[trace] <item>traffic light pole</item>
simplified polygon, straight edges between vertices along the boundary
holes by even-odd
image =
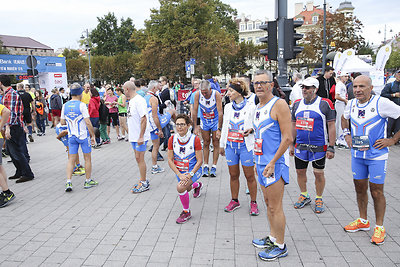
[[[326,65],[327,48],[326,39],[326,0],[324,0],[323,9],[324,12],[323,17],[323,43],[322,50],[323,54],[322,65],[322,73],[325,73]]]
[[[284,37],[285,36],[284,31],[285,27],[284,26],[285,20],[287,17],[287,0],[276,0],[275,5],[277,9],[276,10],[276,16],[278,20],[278,73],[277,80],[280,86],[281,87],[285,87],[288,85],[287,68],[287,61],[284,57],[284,46],[285,42]]]

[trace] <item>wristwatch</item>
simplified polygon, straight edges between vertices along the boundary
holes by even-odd
[[[219,128],[217,129],[220,131],[223,129]]]
[[[190,176],[193,177],[194,175],[194,173],[193,172],[189,172]]]

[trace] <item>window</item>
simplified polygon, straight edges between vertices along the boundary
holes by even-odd
[[[312,19],[313,23],[317,23],[318,21],[318,16],[313,16]]]
[[[248,24],[247,27],[248,30],[253,30],[253,24]]]
[[[256,40],[256,44],[259,44],[260,42],[260,37],[257,37]]]
[[[260,25],[260,23],[256,23],[255,26],[256,29],[259,29]]]
[[[297,18],[296,17],[296,21],[303,21],[303,18],[301,17]]]
[[[245,40],[246,39],[242,38],[241,37],[240,42],[244,42]]]
[[[248,37],[248,41],[251,42],[253,41],[253,38],[252,37]]]
[[[240,31],[245,31],[246,27],[245,28],[246,25],[245,24],[241,24],[240,27]]]

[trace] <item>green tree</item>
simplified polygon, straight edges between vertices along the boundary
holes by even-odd
[[[357,54],[364,55],[373,55],[375,54],[372,48],[368,42],[366,43],[364,42],[358,49]]]
[[[327,44],[334,42],[337,50],[342,51],[351,48],[357,50],[365,43],[363,37],[361,36],[363,25],[357,17],[350,15],[346,15],[342,13],[327,13],[326,22],[326,28]],[[306,32],[303,41],[304,51],[298,55],[299,60],[306,64],[310,64],[318,62],[321,62],[322,58],[323,32],[323,16],[320,14],[317,24],[314,26],[303,26],[312,28]]]
[[[232,46],[237,38],[238,34],[235,22],[233,21],[232,16],[236,14],[236,10],[218,0],[160,0],[160,9],[151,9],[150,20],[145,21],[145,27],[144,31],[135,31],[130,40],[136,42],[142,50],[138,70],[143,73],[145,77],[152,78],[156,78],[160,75],[166,75],[171,78],[178,76],[182,77],[185,76],[185,62],[191,58],[196,58],[196,73],[208,73],[214,75],[219,73],[218,66],[220,57],[232,53]]]
[[[80,57],[78,58],[66,59],[66,63],[67,75],[68,81],[79,81],[83,79],[84,77],[88,75],[88,62],[86,58]]]
[[[251,67],[250,63],[255,61],[260,58],[259,53],[260,47],[255,45],[251,42],[242,42],[237,44],[232,47],[233,54],[227,55],[221,57],[221,62],[220,66],[222,74],[230,74],[232,77],[236,74],[243,74],[250,70],[252,66]]]
[[[393,48],[392,46],[392,51],[388,61],[387,62],[385,68],[387,69],[391,69],[396,70],[400,68],[400,48]]]
[[[110,56],[127,51],[132,52],[138,51],[135,43],[129,41],[130,38],[135,29],[131,18],[126,19],[122,18],[121,19],[120,25],[118,25],[118,21],[114,13],[109,13],[103,17],[97,17],[98,23],[97,27],[91,31],[89,35],[89,39],[93,44],[94,48],[93,49],[94,54],[101,55]]]
[[[71,49],[65,48],[62,54],[66,59],[66,60],[71,59],[75,59],[79,58],[80,54],[80,52],[79,51],[75,49]]]

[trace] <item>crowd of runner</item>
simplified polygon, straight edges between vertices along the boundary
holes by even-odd
[[[67,89],[54,89],[51,95],[23,84],[17,84],[15,89],[11,87],[10,77],[0,75],[0,90],[2,97],[0,108],[0,146],[5,142],[4,152],[10,156],[16,170],[15,174],[7,178],[16,180],[17,184],[35,179],[29,164],[30,158],[26,143],[34,142],[33,133],[42,136],[46,134],[46,122],[51,123],[57,134],[57,138],[64,144],[68,157],[65,192],[73,192],[72,175],[85,175],[84,189],[89,189],[99,184],[92,177],[91,151],[115,141],[129,142],[132,147],[139,170],[140,177],[131,190],[135,195],[151,189],[144,155],[151,140],[151,174],[166,172],[156,162],[164,159],[158,150],[168,150],[167,156],[168,164],[177,179],[177,192],[183,208],[176,221],[180,224],[191,220],[190,199],[189,192],[193,190],[193,198],[200,197],[203,183],[199,180],[203,177],[218,177],[217,164],[220,156],[224,156],[229,170],[231,198],[224,209],[227,213],[239,209],[240,164],[247,184],[247,190],[250,195],[249,216],[259,216],[257,201],[257,179],[261,188],[266,205],[270,232],[265,237],[251,241],[254,247],[266,249],[258,254],[262,260],[272,260],[289,255],[284,239],[286,222],[283,208],[284,186],[289,183],[289,156],[293,156],[299,189],[299,198],[294,205],[294,209],[301,209],[312,202],[307,186],[307,168],[310,161],[315,179],[315,213],[319,214],[325,211],[323,199],[326,159],[334,159],[336,147],[351,150],[351,166],[360,216],[343,228],[346,232],[367,231],[371,227],[367,215],[368,187],[374,202],[376,224],[371,242],[377,245],[383,244],[386,234],[383,224],[386,204],[383,190],[388,156],[388,147],[397,144],[400,138],[400,107],[397,102],[400,97],[400,71],[395,72],[394,82],[387,83],[380,96],[374,93],[371,79],[367,76],[343,73],[335,79],[333,69],[328,68],[319,78],[295,76],[289,104],[270,72],[265,70],[256,71],[252,80],[245,76],[230,79],[226,92],[221,92],[220,84],[210,76],[200,79],[192,78],[193,88],[185,100],[177,103],[176,94],[181,88],[180,84],[170,85],[166,77],[146,83],[144,79],[131,80],[114,89],[110,84],[98,89],[92,85],[74,83]],[[16,196],[10,191],[4,168],[0,164],[0,208],[8,205]],[[110,140],[110,132],[113,127],[116,132],[117,140]],[[190,105],[186,112],[179,112],[178,105]],[[83,154],[84,166],[80,161],[78,151],[80,146]]]

